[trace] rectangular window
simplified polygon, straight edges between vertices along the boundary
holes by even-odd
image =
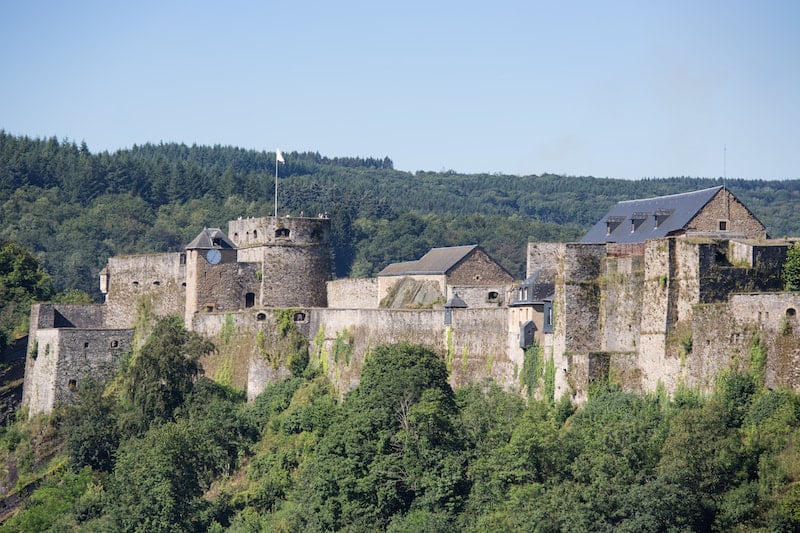
[[[727,231],[727,221],[723,220],[719,221],[719,231]]]

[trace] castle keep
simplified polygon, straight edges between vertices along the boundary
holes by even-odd
[[[141,315],[183,315],[186,327],[213,339],[218,351],[202,361],[207,375],[245,390],[252,399],[271,381],[288,376],[287,364],[279,358],[281,330],[287,319],[307,340],[311,362],[323,370],[343,394],[358,383],[362,364],[372,346],[391,342],[408,341],[427,344],[445,360],[454,387],[489,377],[520,393],[557,398],[565,394],[581,402],[594,381],[613,380],[629,390],[650,391],[661,385],[670,393],[681,384],[707,391],[721,371],[759,367],[767,386],[788,386],[800,391],[800,336],[797,332],[798,293],[781,292],[780,270],[791,242],[770,240],[758,219],[724,187],[617,204],[577,243],[529,243],[526,279],[517,281],[479,246],[437,247],[418,260],[388,265],[375,279],[331,279],[330,220],[321,218],[248,218],[229,221],[227,233],[217,228],[204,229],[182,252],[110,258],[100,277],[104,304],[77,306],[38,304],[32,310],[23,399],[31,414],[46,411],[71,398],[83,378],[111,373],[119,357],[132,346],[134,324]]]

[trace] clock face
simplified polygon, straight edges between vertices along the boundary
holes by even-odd
[[[215,265],[219,263],[221,259],[221,252],[216,249],[211,249],[206,252],[206,259],[209,264]]]

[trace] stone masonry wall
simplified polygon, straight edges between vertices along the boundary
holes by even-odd
[[[375,278],[345,278],[327,282],[326,286],[327,290],[327,303],[329,308],[337,308],[350,309],[361,308],[368,309],[377,308],[379,303],[378,294],[378,280]]]
[[[797,312],[800,311],[800,293],[794,292],[744,294],[735,294],[730,297],[730,311],[739,321],[755,324],[758,329],[772,331],[781,331],[788,321],[797,316]]]
[[[143,298],[148,299],[155,313],[161,316],[173,314],[183,315],[186,297],[186,254],[173,253],[110,257],[108,263],[108,271],[109,289],[106,297],[107,315],[106,327],[115,328],[126,328],[131,326],[135,320],[137,303]]]
[[[312,362],[322,365],[339,390],[345,392],[357,385],[364,360],[371,348],[378,345],[404,341],[427,345],[442,357],[449,369],[451,386],[459,386],[490,376],[506,386],[515,386],[515,367],[521,367],[521,354],[519,362],[509,358],[506,352],[508,342],[507,309],[453,309],[452,327],[444,326],[444,310],[375,310],[311,309],[309,313],[310,322]]]
[[[570,390],[577,401],[584,401],[588,392],[587,385],[589,380],[588,353],[596,351],[600,344],[601,334],[599,324],[601,294],[599,282],[602,262],[606,254],[606,244],[585,244],[572,243],[563,245],[558,261],[558,270],[554,304],[555,310],[554,345],[553,352],[556,369],[556,391],[565,391]]]
[[[203,259],[199,259],[197,267],[197,282],[196,289],[197,293],[198,313],[207,312],[209,307],[211,311],[230,311],[246,308],[246,294],[252,292],[255,306],[260,288],[260,282],[257,272],[260,266],[256,263],[222,263],[215,265],[207,264]]]
[[[688,230],[692,232],[703,232],[716,233],[720,231],[719,221],[726,221],[728,233],[742,235],[752,239],[766,239],[766,229],[748,209],[727,190],[722,189],[714,197],[687,225]]]
[[[556,262],[564,245],[561,243],[546,243],[530,242],[527,248],[527,256],[526,277],[530,276],[535,272],[540,272],[540,281],[554,283],[558,266]]]
[[[447,294],[445,297],[447,301],[456,293],[466,304],[470,308],[489,308],[504,307],[507,303],[509,294],[512,289],[509,285],[466,286],[462,285],[448,286]]]
[[[105,316],[106,306],[98,304],[33,304],[31,317],[35,317],[31,322],[31,326],[39,329],[48,328],[102,328],[105,324]]]
[[[292,307],[296,306],[319,307],[327,307],[327,292],[326,285],[330,278],[331,267],[329,247],[324,246],[304,245],[290,245],[282,246],[276,245],[263,247],[263,273],[261,305],[267,307]]]
[[[241,249],[255,246],[275,244],[283,245],[288,243],[321,245],[330,247],[330,219],[289,217],[263,217],[261,218],[245,218],[229,221],[228,226],[228,236],[235,245]]]
[[[475,249],[471,254],[448,273],[448,284],[453,285],[475,285],[504,284],[513,282],[513,277],[501,267],[484,252],[479,249]]]
[[[91,329],[41,329],[36,332],[34,343],[29,350],[23,394],[23,405],[28,405],[30,415],[39,412],[49,412],[55,406],[68,401],[74,396],[83,380],[90,379],[100,380],[110,376],[116,367],[120,356],[131,347],[134,331],[127,329],[120,330],[112,329],[95,330]]]
[[[642,292],[644,280],[644,270],[643,259],[640,255],[630,257],[607,257],[604,262],[604,275],[602,279],[599,325],[602,335],[601,350],[609,352],[634,352],[638,350],[642,309]]]
[[[664,361],[668,323],[670,312],[670,287],[675,277],[673,256],[675,252],[675,239],[661,239],[647,242],[645,247],[644,272],[642,295],[638,364],[641,371],[640,377],[641,387],[645,390],[653,390],[657,386]]]
[[[277,337],[275,310],[250,310],[233,313],[211,313],[194,316],[193,330],[211,339],[216,348],[215,352],[203,357],[201,361],[205,374],[216,381],[246,391],[251,401],[262,391],[267,384],[287,378],[290,373],[286,366],[270,362],[259,346],[259,341],[265,337]]]

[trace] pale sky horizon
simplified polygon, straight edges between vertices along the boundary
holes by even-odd
[[[499,1],[495,2],[410,0],[401,3],[296,1],[288,2],[149,0],[130,2],[32,0],[28,2],[0,1],[0,128],[9,134],[85,141],[92,152],[163,142],[230,145],[255,150],[314,151],[332,157],[390,157],[398,170],[527,175],[543,173],[633,179],[681,176],[756,179],[800,179],[800,2],[787,0],[745,1]]]

